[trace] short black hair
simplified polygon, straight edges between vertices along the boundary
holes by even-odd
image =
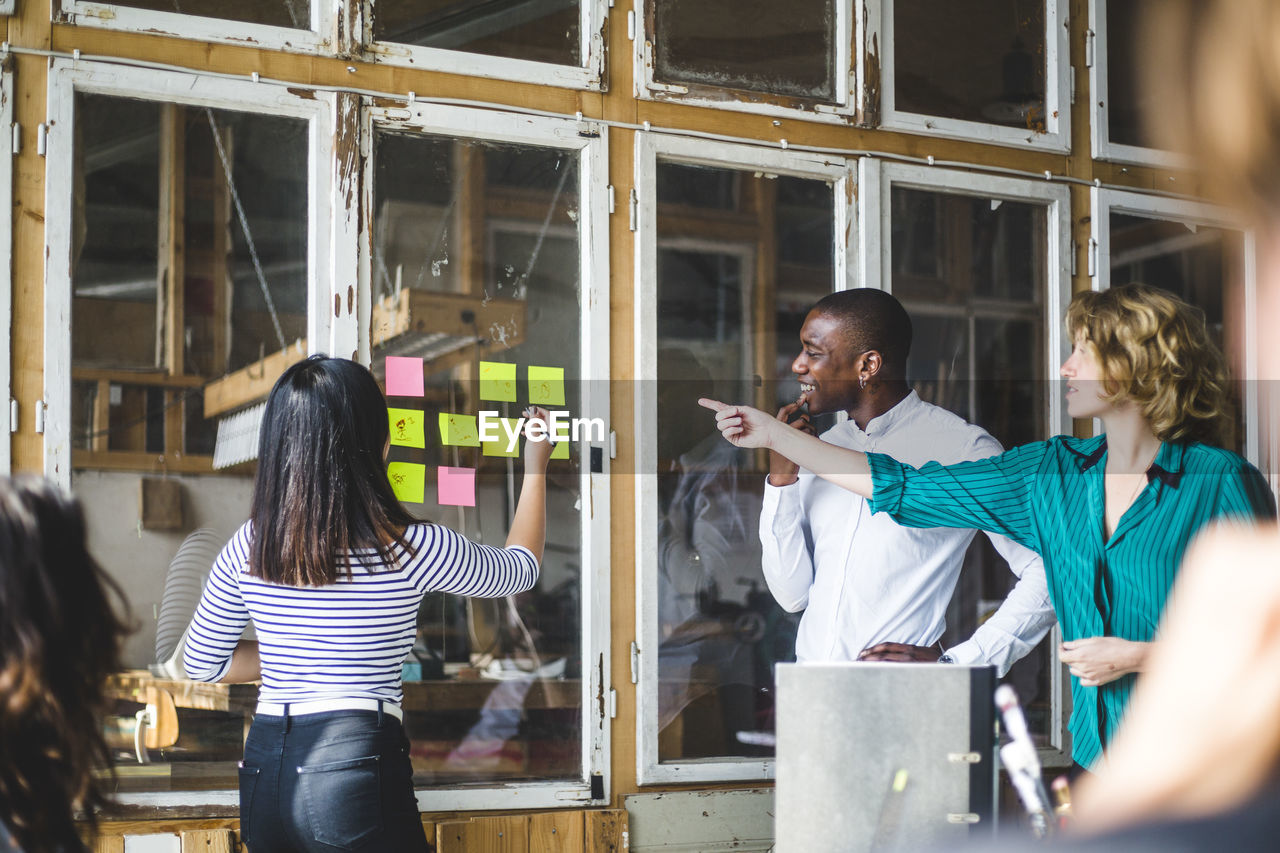
[[[872,350],[878,351],[892,372],[899,375],[904,373],[912,339],[912,324],[907,311],[895,297],[885,291],[869,288],[860,288],[831,293],[815,304],[813,312],[836,319],[842,324],[846,347],[858,354]]]

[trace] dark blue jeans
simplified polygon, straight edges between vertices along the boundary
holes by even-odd
[[[253,853],[308,853],[326,851],[401,851],[425,853],[428,849],[413,790],[409,746],[400,721],[386,713],[351,710],[292,716],[255,715],[247,741],[239,779],[241,839]]]

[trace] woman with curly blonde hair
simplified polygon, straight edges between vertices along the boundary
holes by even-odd
[[[804,468],[867,499],[873,512],[887,512],[901,525],[919,527],[970,527],[1005,535],[1040,553],[1064,639],[1061,656],[1072,674],[1073,709],[1070,724],[1074,762],[1085,769],[1097,761],[1118,727],[1137,674],[1142,670],[1168,594],[1187,546],[1198,531],[1220,518],[1259,519],[1275,515],[1271,494],[1259,471],[1236,454],[1215,445],[1227,429],[1227,380],[1223,357],[1208,337],[1203,317],[1175,296],[1149,286],[1130,285],[1076,295],[1068,308],[1067,325],[1075,346],[1060,371],[1065,381],[1068,413],[1078,419],[1100,418],[1105,432],[1087,440],[1065,435],[1019,447],[985,460],[913,468],[882,454],[857,452],[827,444],[758,410],[705,400],[701,404],[715,410],[721,433],[738,447],[767,447]]]

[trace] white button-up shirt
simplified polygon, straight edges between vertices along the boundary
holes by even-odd
[[[779,487],[766,483],[760,523],[763,572],[773,596],[788,612],[805,611],[799,626],[796,651],[799,662],[855,661],[862,650],[884,641],[931,647],[945,630],[945,616],[974,530],[945,528],[918,529],[900,526],[885,513],[872,515],[866,500],[801,468],[798,482]],[[945,464],[986,458],[1003,452],[999,443],[984,430],[939,407],[923,402],[913,391],[891,410],[869,422],[864,432],[851,418],[821,435],[825,442],[860,451],[884,453],[915,468],[933,460]],[[987,534],[1019,580],[998,610],[965,642],[946,651],[960,664],[994,664],[1001,675],[1038,643],[1055,621],[1041,559],[1036,553],[1004,537]]]

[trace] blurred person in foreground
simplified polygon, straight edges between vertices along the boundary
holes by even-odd
[[[1120,849],[1159,849],[1273,850],[1280,844],[1280,536],[1273,526],[1253,531],[1221,530],[1205,536],[1190,550],[1146,677],[1133,698],[1128,724],[1120,731],[1105,769],[1081,787],[1077,799],[1082,831],[1111,833],[1094,841]],[[1257,234],[1259,305],[1259,359],[1264,411],[1275,411],[1274,379],[1280,378],[1280,340],[1266,332],[1280,317],[1280,4],[1272,0],[1168,0],[1149,5],[1150,17],[1143,63],[1147,86],[1161,105],[1152,128],[1193,155],[1216,199],[1237,207]]]
[[[94,809],[106,801],[94,778],[94,771],[110,767],[110,755],[102,734],[100,716],[106,707],[105,684],[107,676],[120,668],[120,643],[126,629],[116,607],[123,597],[87,551],[85,521],[78,501],[44,479],[0,477],[0,852],[69,853],[86,850],[77,834],[76,811],[82,809],[91,834],[94,830]]]

